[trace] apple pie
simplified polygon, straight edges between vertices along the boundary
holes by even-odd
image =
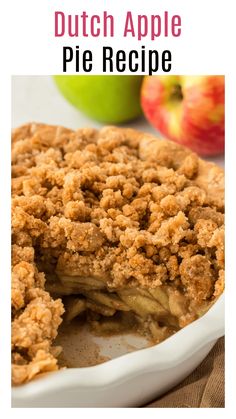
[[[12,137],[12,378],[14,385],[28,381],[40,373],[58,369],[57,359],[61,348],[53,345],[64,312],[64,321],[70,321],[78,316],[90,324],[96,334],[114,333],[133,329],[148,337],[155,343],[160,342],[204,314],[224,290],[224,171],[212,163],[204,161],[188,149],[166,140],[160,140],[150,135],[130,129],[107,127],[100,130],[82,129],[74,131],[62,127],[31,123],[14,130]]]

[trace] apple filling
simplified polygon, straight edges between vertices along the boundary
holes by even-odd
[[[114,290],[107,287],[107,281],[99,278],[93,277],[67,276],[58,274],[56,281],[55,276],[47,279],[46,288],[54,297],[62,296],[66,312],[65,315],[65,321],[70,321],[84,313],[87,313],[86,319],[92,327],[92,330],[99,334],[110,333],[115,333],[130,329],[139,330],[139,332],[148,336],[156,343],[162,341],[175,332],[203,314],[210,306],[211,302],[204,302],[200,306],[195,304],[180,291],[175,287],[166,285],[155,288],[142,289],[140,288],[123,288]]]

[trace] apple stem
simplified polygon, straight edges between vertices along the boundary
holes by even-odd
[[[177,85],[172,86],[172,89],[170,95],[171,100],[181,101],[183,99],[183,95],[181,85],[179,84],[175,84]]]

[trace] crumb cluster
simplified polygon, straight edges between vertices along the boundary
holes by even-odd
[[[219,297],[224,287],[224,177],[222,169],[198,158],[196,154],[178,145],[129,129],[106,127],[99,131],[92,129],[81,129],[74,131],[68,129],[40,124],[29,124],[13,131],[12,154],[12,246],[13,250],[12,265],[12,320],[13,383],[18,384],[29,380],[38,373],[58,369],[56,357],[60,349],[52,346],[64,309],[60,299],[54,300],[45,289],[45,274],[55,273],[106,278],[109,289],[114,290],[129,287],[153,288],[167,284],[183,291],[195,306]]]

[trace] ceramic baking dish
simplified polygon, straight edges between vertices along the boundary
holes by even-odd
[[[194,370],[201,362],[209,352],[218,338],[224,335],[224,294],[214,305],[205,315],[163,342],[155,346],[129,353],[95,366],[84,368],[70,368],[47,374],[24,385],[12,389],[12,407],[137,407],[157,397],[176,385]]]

